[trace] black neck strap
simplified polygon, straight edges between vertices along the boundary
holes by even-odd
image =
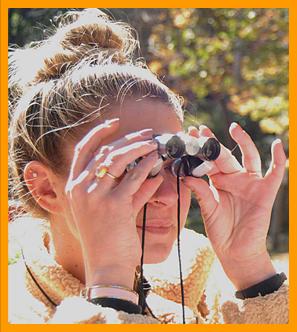
[[[24,255],[23,250],[21,247],[21,252],[23,260],[24,263],[27,270],[27,271],[34,282],[38,288],[48,301],[55,307],[57,307],[57,305],[46,293],[42,288],[41,286],[36,279],[30,269],[27,264]]]

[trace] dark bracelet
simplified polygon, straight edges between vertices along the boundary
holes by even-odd
[[[285,274],[286,273],[281,272],[283,273],[277,274],[261,282],[243,290],[237,291],[236,290],[235,296],[236,298],[241,299],[253,298],[259,296],[259,295],[263,296],[274,292],[279,289],[284,282],[287,278]]]
[[[88,301],[96,305],[100,305],[103,307],[107,307],[112,308],[118,311],[124,311],[128,313],[135,314],[140,314],[142,311],[140,306],[132,302],[125,300],[121,299],[104,297],[99,297],[101,298],[93,298]]]

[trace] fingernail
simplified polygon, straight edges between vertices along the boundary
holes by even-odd
[[[113,119],[107,120],[104,122],[108,125],[118,122],[119,122],[119,118],[115,118]]]
[[[146,129],[142,130],[128,134],[124,137],[129,140],[139,136],[143,136],[145,137],[152,136],[152,129]]]
[[[144,136],[151,135],[153,130],[150,128],[146,129],[144,129],[139,131],[138,134]]]
[[[283,143],[281,139],[278,138],[274,140],[272,144],[274,146],[278,144],[281,145],[281,146],[284,151],[284,148]]]
[[[207,126],[202,124],[202,125],[199,126],[199,130],[208,129],[209,129]]]
[[[235,122],[232,122],[230,126],[230,130],[234,129],[235,128],[240,126]]]
[[[192,130],[197,130],[197,128],[196,127],[191,125],[191,126],[188,127],[188,133]]]
[[[200,125],[199,128],[199,134],[202,136],[210,137],[214,135],[210,129],[205,125]]]
[[[282,144],[282,143],[281,139],[277,138],[276,140],[275,138],[274,144]]]

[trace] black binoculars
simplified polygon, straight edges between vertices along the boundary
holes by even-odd
[[[201,171],[201,167],[199,168],[203,163],[208,163],[217,159],[220,153],[220,144],[217,139],[213,138],[203,137],[197,138],[182,132],[175,134],[170,134],[154,135],[153,140],[157,141],[159,158],[148,176],[153,177],[157,175],[161,170],[164,162],[168,160],[172,160],[170,169],[172,174],[179,177],[190,176],[198,177],[202,176]],[[142,158],[140,158],[127,166],[127,171],[132,170]]]

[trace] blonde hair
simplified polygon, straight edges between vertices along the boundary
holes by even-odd
[[[81,132],[82,126],[101,116],[113,106],[117,104],[121,104],[126,96],[151,97],[155,100],[164,102],[172,106],[179,118],[183,121],[182,104],[182,99],[176,95],[157,78],[148,68],[142,58],[135,58],[135,52],[139,50],[139,43],[135,36],[135,31],[126,23],[114,21],[103,12],[97,9],[87,9],[80,11],[69,11],[56,19],[57,25],[51,35],[45,40],[33,43],[23,48],[11,48],[9,54],[9,68],[10,148],[10,165],[12,196],[22,201],[25,210],[35,216],[44,217],[46,214],[34,200],[24,182],[23,173],[26,164],[33,160],[38,160],[57,172],[63,174],[63,159],[62,148],[70,138],[76,141]]]

